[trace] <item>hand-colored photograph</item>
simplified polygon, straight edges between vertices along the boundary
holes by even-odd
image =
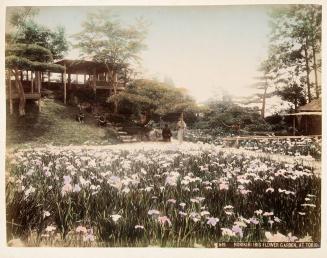
[[[5,21],[5,55],[6,137],[5,171],[6,241],[8,247],[115,247],[228,248],[320,248],[321,230],[322,63],[322,6],[317,4],[255,5],[167,6],[7,6]]]

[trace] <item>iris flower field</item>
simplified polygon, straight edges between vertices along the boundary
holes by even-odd
[[[154,143],[146,147],[125,145],[113,147],[101,147],[79,146],[63,148],[50,146],[46,148],[18,150],[7,156],[6,197],[7,211],[7,239],[21,238],[30,246],[86,246],[141,247],[157,246],[164,247],[216,247],[218,242],[250,242],[267,241],[271,242],[320,241],[320,208],[321,180],[312,167],[303,164],[300,159],[295,159],[291,162],[276,161],[265,157],[257,157],[245,152],[234,153],[215,145],[186,143],[180,145],[173,143]]]

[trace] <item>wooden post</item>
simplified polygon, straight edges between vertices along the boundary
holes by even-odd
[[[71,75],[72,74],[68,73],[68,88],[72,87],[71,86]]]
[[[84,74],[84,86],[86,83],[86,74]]]
[[[66,104],[66,65],[64,65],[63,81],[64,83],[64,104]]]
[[[239,136],[237,136],[236,139],[235,143],[235,147],[238,148],[239,146]]]
[[[114,95],[118,94],[117,93],[117,72],[115,71],[113,71],[113,85]],[[119,101],[115,100],[114,105],[114,112],[115,114],[118,113],[118,102]],[[110,89],[109,91],[109,97],[110,95]]]
[[[50,79],[51,74],[49,70],[48,73],[48,87],[50,87],[51,80]]]
[[[305,130],[307,136],[308,134],[308,116],[304,116],[305,120]]]
[[[8,77],[9,81],[8,79],[9,93],[9,103],[10,115],[14,114],[13,113],[13,106],[12,95],[12,91],[11,76],[11,71],[9,68]]]
[[[78,84],[78,74],[76,74],[76,84]]]
[[[97,76],[95,71],[94,70],[93,79],[93,90],[96,95],[96,82]]]
[[[26,80],[29,81],[29,71],[27,69],[26,74]]]
[[[63,85],[64,83],[64,76],[62,72],[61,74],[61,81]]]
[[[33,75],[33,71],[31,71],[31,93],[35,92],[34,91],[34,82]]]
[[[295,120],[296,118],[294,114],[293,119],[293,136],[295,136]]]

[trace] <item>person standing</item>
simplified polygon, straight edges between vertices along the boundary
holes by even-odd
[[[163,141],[168,142],[172,141],[171,140],[171,138],[172,134],[171,131],[168,126],[168,124],[165,124],[165,126],[162,131],[162,133]]]
[[[183,142],[184,134],[185,134],[186,124],[183,119],[183,112],[180,118],[180,119],[177,124],[177,128],[178,132],[177,137],[180,144]]]

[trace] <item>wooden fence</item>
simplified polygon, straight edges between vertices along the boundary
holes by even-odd
[[[240,141],[247,140],[275,140],[292,139],[310,139],[312,138],[321,139],[322,135],[311,135],[307,136],[243,136],[229,137],[225,137],[221,139],[224,141],[231,142],[235,142],[235,145],[238,146]]]

